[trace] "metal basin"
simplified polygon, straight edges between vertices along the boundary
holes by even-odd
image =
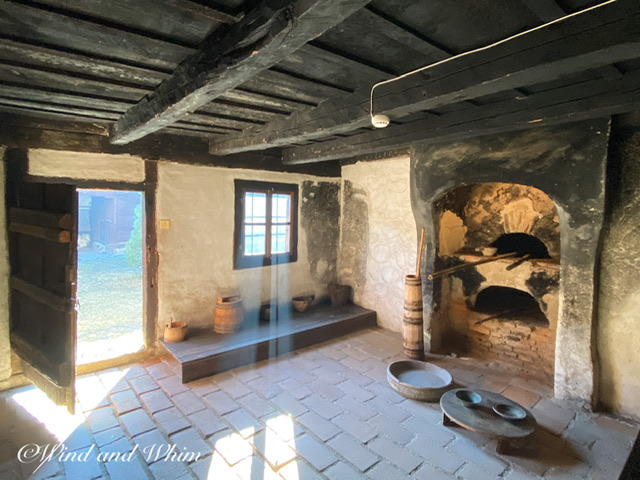
[[[392,388],[405,397],[412,399],[426,401],[438,401],[443,393],[449,390],[453,380],[451,374],[446,370],[433,364],[425,362],[410,360],[402,360],[391,363],[387,369],[387,379]]]

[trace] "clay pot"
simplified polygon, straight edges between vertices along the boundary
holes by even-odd
[[[164,329],[164,341],[170,343],[177,343],[182,342],[186,338],[187,328],[187,322],[172,322]]]
[[[328,289],[332,305],[337,306],[343,305],[347,304],[350,298],[351,294],[351,286],[347,285],[342,285],[334,283],[328,284]]]
[[[302,296],[293,297],[292,302],[294,309],[298,312],[305,312],[309,307],[315,298],[315,295],[308,295]]]

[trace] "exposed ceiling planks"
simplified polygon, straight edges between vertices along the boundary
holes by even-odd
[[[554,79],[607,64],[612,61],[620,61],[640,56],[640,8],[636,3],[620,1],[600,9],[524,35],[486,50],[439,65],[422,74],[413,75],[379,87],[375,93],[374,113],[383,112],[398,118],[427,109],[434,109],[467,100]],[[312,112],[305,111],[271,123],[265,129],[246,131],[241,135],[212,142],[211,151],[217,154],[233,153],[313,139],[366,126],[369,122],[369,88],[363,88],[348,97],[327,101]]]
[[[233,15],[187,0],[137,0],[133,2],[125,2],[117,0],[38,0],[37,4],[67,15],[87,19],[95,23],[101,23],[109,26],[116,25],[121,29],[127,28],[131,31],[180,44],[187,44],[195,47],[213,30],[219,27],[221,23],[235,23],[240,19]]]
[[[206,95],[164,122],[163,114],[150,108],[156,126],[173,134],[211,139],[211,152],[219,156],[278,146],[288,148],[287,160],[313,161],[356,156],[356,149],[377,156],[405,139],[451,138],[515,125],[519,128],[530,118],[550,115],[542,121],[562,121],[584,114],[577,109],[591,109],[588,101],[576,92],[597,88],[602,98],[593,97],[594,112],[605,115],[637,104],[633,90],[619,90],[640,68],[638,37],[640,3],[635,0],[620,0],[598,11],[591,20],[565,21],[544,32],[494,52],[454,60],[420,75],[377,88],[374,111],[391,113],[392,125],[386,130],[372,130],[369,120],[369,95],[372,84],[484,45],[596,4],[595,0],[331,0],[47,0],[5,0],[0,3],[0,125],[7,116],[33,118],[34,125],[58,120],[72,126],[99,124],[101,133],[144,105],[149,106],[168,88],[166,107],[189,95],[183,84],[170,82],[194,66],[206,82],[194,86],[196,92],[205,84]],[[285,53],[271,55],[266,63],[259,56],[277,47],[278,32],[291,31],[287,20],[308,8],[326,12],[334,7],[352,13],[300,22],[291,22],[307,35]],[[618,11],[617,17],[602,12]],[[270,11],[259,10],[268,3]]]
[[[135,85],[153,87],[169,76],[168,74],[154,69],[137,67],[109,60],[98,61],[89,55],[84,55],[23,43],[5,38],[0,38],[0,62],[5,65],[19,65],[51,70],[68,75],[81,75],[85,77],[92,77]]]
[[[5,0],[0,3],[0,30],[3,36],[51,47],[87,54],[100,58],[115,59],[131,65],[163,69],[171,72],[187,55],[192,54],[194,49],[112,27],[60,14]]]
[[[113,126],[112,139],[114,143],[127,143],[179,120],[183,115],[214,99],[278,62],[365,5],[370,0],[305,0],[288,5],[283,1],[265,0],[242,20],[231,27],[228,33],[210,47],[208,41],[200,52],[183,63],[173,76],[159,86],[153,96],[146,99],[131,109]]]

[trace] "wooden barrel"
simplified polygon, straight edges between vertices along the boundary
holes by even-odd
[[[407,275],[405,279],[405,296],[403,326],[403,343],[404,355],[411,359],[420,360],[424,359],[423,319],[422,285],[421,278],[414,275]]]
[[[217,301],[214,316],[214,332],[222,334],[225,334],[237,332],[242,326],[244,315],[241,297],[239,294],[234,296],[226,297],[219,297]]]

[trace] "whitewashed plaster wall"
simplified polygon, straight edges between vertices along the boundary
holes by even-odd
[[[138,183],[144,182],[145,177],[145,163],[143,159],[136,156],[50,150],[46,149],[30,149],[28,154],[29,160],[29,173],[33,175],[60,178],[71,178],[85,180],[95,180]]]
[[[349,284],[354,288],[354,302],[377,312],[379,325],[393,331],[401,331],[404,312],[404,280],[406,275],[414,273],[417,250],[416,241],[416,225],[411,207],[410,190],[410,157],[399,157],[387,160],[355,163],[342,168],[343,186],[343,196],[341,242],[339,261],[339,277],[341,282]],[[358,235],[352,235],[354,230],[358,230]]]
[[[8,379],[11,375],[11,351],[9,337],[9,269],[5,206],[5,163],[0,161],[0,381]],[[0,146],[0,158],[3,157],[5,148]]]
[[[256,311],[262,303],[274,298],[280,303],[289,303],[292,296],[311,293],[319,297],[327,294],[326,282],[321,282],[324,272],[311,270],[307,248],[307,233],[300,218],[297,262],[282,265],[238,270],[233,270],[234,179],[257,180],[301,184],[305,181],[340,182],[336,179],[328,179],[296,174],[188,165],[160,162],[158,172],[157,219],[170,221],[170,228],[158,230],[159,269],[158,274],[159,309],[159,328],[167,324],[172,317],[176,321],[187,321],[192,328],[212,328],[214,308],[218,297],[241,293],[246,312]],[[299,191],[299,207],[303,200]],[[326,266],[320,262],[316,269]],[[160,334],[164,329],[158,328]]]

